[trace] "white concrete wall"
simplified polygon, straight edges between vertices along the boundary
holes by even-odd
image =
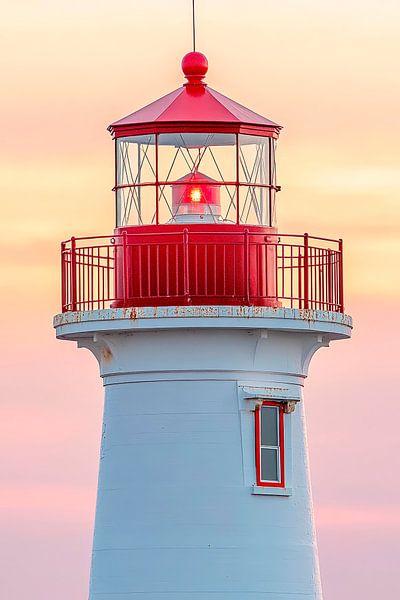
[[[105,386],[105,406],[90,592],[90,600],[273,600],[322,600],[311,501],[302,394],[302,386],[312,354],[331,339],[349,336],[349,326],[326,324],[327,334],[321,336],[321,322],[301,332],[297,323],[285,323],[285,329],[260,328],[260,320],[238,319],[227,328],[211,327],[208,320],[194,319],[190,328],[163,326],[158,329],[153,319],[148,329],[138,324],[108,320],[108,314],[104,322],[78,320],[68,324],[59,322],[59,337],[79,340],[79,344],[90,349],[98,359]],[[286,489],[271,495],[255,493],[254,426],[255,401],[250,399],[254,388],[256,396],[299,400],[294,413],[285,415],[286,461]]]
[[[313,529],[302,406],[284,418],[292,421],[293,474],[291,483],[292,495],[287,497],[251,494],[255,480],[254,459],[254,413],[249,410],[242,420],[238,404],[237,388],[234,381],[176,381],[121,384],[107,386],[91,585],[91,600],[122,598],[160,600],[166,598],[202,599],[207,600],[235,598],[245,599],[278,598],[284,600],[303,598],[320,598],[316,551]],[[245,470],[244,463],[251,461],[251,474]]]

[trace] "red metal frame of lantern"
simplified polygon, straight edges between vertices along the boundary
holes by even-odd
[[[154,186],[155,190],[154,224],[121,226],[117,223],[115,236],[129,235],[131,242],[125,250],[123,260],[121,249],[116,254],[116,297],[122,299],[115,302],[113,306],[128,306],[133,304],[151,305],[163,295],[161,303],[170,304],[168,290],[174,288],[174,302],[198,304],[235,304],[250,303],[266,306],[279,306],[276,294],[276,230],[272,225],[272,193],[278,189],[272,180],[267,183],[240,181],[240,133],[268,138],[270,157],[272,153],[272,141],[278,137],[281,126],[249,110],[208,87],[203,81],[208,65],[206,57],[196,51],[184,56],[182,68],[188,81],[179,89],[111,125],[109,129],[117,142],[122,138],[150,134],[155,136],[154,181],[120,185],[118,178],[118,169],[116,165],[115,193],[124,187],[140,188]],[[198,171],[198,163],[191,172],[174,181],[159,179],[159,136],[164,133],[192,133],[233,134],[235,142],[235,164],[236,178],[232,181],[218,181]],[[269,222],[266,226],[241,224],[240,187],[267,188],[269,195]],[[234,186],[236,193],[236,223],[221,219],[220,187]],[[160,223],[159,212],[160,194],[167,185],[172,187],[172,200],[171,219],[166,223]],[[172,262],[169,252],[173,232],[184,241],[186,232],[190,235],[191,243],[186,249],[184,244],[177,250]],[[178,270],[188,268],[191,294],[175,285]],[[143,243],[152,244],[152,239],[157,248],[157,257],[142,252]],[[230,243],[230,254],[221,244],[228,234]],[[146,299],[139,300],[143,288],[148,290]],[[140,233],[137,248],[132,241]],[[227,273],[226,260],[233,266]],[[195,215],[197,222],[187,220]],[[196,233],[201,233],[201,239],[196,240]],[[205,223],[205,216],[212,218]]]

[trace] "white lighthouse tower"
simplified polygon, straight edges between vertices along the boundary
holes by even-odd
[[[206,86],[207,59],[199,52],[190,52],[181,63],[187,81],[182,87],[109,126],[115,142],[116,228],[111,236],[72,239],[62,244],[62,313],[54,318],[58,338],[76,341],[96,356],[106,391],[89,600],[291,600],[322,599],[312,509],[302,391],[310,360],[318,348],[351,335],[351,321],[343,309],[342,241],[279,232],[275,220],[276,179],[275,174],[275,146],[281,127]]]

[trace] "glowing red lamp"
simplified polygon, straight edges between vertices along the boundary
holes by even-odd
[[[220,184],[215,180],[196,170],[187,174],[175,182],[172,186],[172,208],[174,217],[182,215],[198,215],[200,218],[205,215],[210,215],[214,217],[220,217],[221,212],[220,197]]]

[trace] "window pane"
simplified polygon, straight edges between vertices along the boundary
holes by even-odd
[[[156,156],[155,135],[143,135],[139,136],[123,137],[116,140],[117,160],[117,226],[140,225],[150,222],[155,210],[155,188],[151,186],[140,186],[144,183],[155,183]]]
[[[261,446],[279,446],[278,420],[278,408],[270,406],[261,406]]]
[[[261,479],[264,481],[279,481],[278,464],[278,450],[269,448],[261,448]]]
[[[239,179],[242,184],[240,195],[240,222],[249,224],[275,226],[275,186],[276,182],[275,169],[275,142],[272,138],[247,135],[239,135]]]
[[[236,181],[236,139],[234,134],[204,133],[174,133],[170,134],[160,134],[158,140],[158,158],[159,180],[173,182],[193,171],[198,171],[219,182],[231,182]]]

